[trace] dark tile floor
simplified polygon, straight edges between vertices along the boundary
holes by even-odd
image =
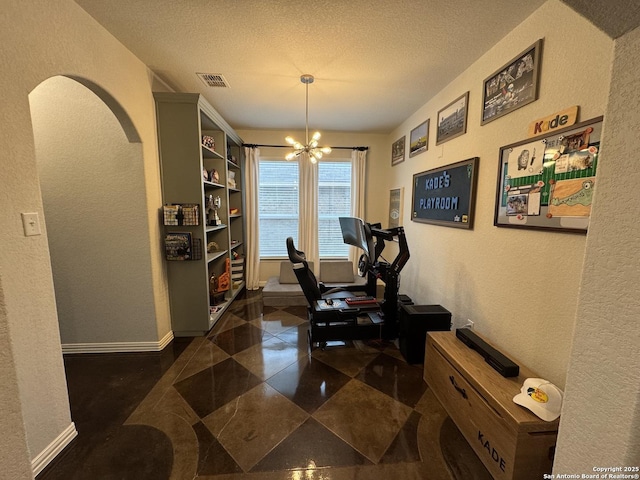
[[[72,413],[79,437],[38,476],[38,480],[109,479],[155,480],[172,479],[344,480],[349,479],[487,479],[491,478],[422,379],[422,367],[407,364],[393,342],[354,342],[308,352],[306,310],[301,307],[276,308],[263,306],[260,292],[245,292],[235,301],[207,337],[177,339],[161,353],[121,355],[74,355],[65,358]]]

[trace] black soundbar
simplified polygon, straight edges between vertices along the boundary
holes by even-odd
[[[519,375],[519,366],[493,347],[488,344],[472,331],[467,328],[458,328],[455,335],[470,348],[475,350],[482,355],[487,363],[504,377],[515,377]]]

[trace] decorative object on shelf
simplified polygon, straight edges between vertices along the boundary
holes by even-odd
[[[230,170],[228,173],[228,178],[227,182],[229,187],[235,189],[236,189],[236,183],[235,176],[235,172]]]
[[[209,172],[205,169],[204,168],[202,172],[203,174],[203,179],[206,181],[210,180],[209,179]]]
[[[313,135],[311,141],[309,139],[308,116],[308,88],[309,84],[314,82],[314,76],[307,74],[305,74],[300,77],[300,81],[306,86],[306,115],[305,120],[306,130],[306,142],[304,146],[290,136],[285,137],[285,141],[294,147],[294,151],[286,155],[286,160],[291,160],[306,152],[309,156],[310,162],[315,163],[322,158],[323,154],[327,154],[331,153],[331,148],[329,147],[318,148],[318,141],[322,135],[317,130]]]
[[[202,137],[202,145],[212,150],[215,150],[215,140],[212,136],[204,135]]]
[[[183,261],[192,259],[192,249],[191,232],[168,232],[165,236],[165,251],[166,259],[172,261]]]
[[[392,160],[391,165],[393,166],[404,161],[405,159],[405,142],[406,136],[403,137],[394,142],[392,146]]]
[[[459,97],[439,111],[437,115],[437,125],[436,146],[466,133],[467,127],[467,119],[469,91]]]
[[[538,99],[538,84],[540,59],[543,39],[539,40],[483,81],[483,94],[481,126],[509,113],[514,110]]]
[[[231,215],[235,215],[239,214],[239,209],[237,208],[230,208],[229,212]]]
[[[216,169],[212,169],[209,173],[209,177],[208,180],[213,183],[219,183],[219,179],[220,180],[218,171]]]
[[[216,252],[220,250],[219,245],[215,242],[212,241],[207,244],[207,253],[211,253]]]
[[[208,195],[207,197],[206,212],[208,225],[213,226],[217,226],[221,225],[221,221],[218,215],[218,210],[221,206],[221,197],[219,196]]]
[[[218,283],[216,293],[223,292],[229,290],[230,286],[230,260],[228,257],[225,261],[225,270],[218,278]]]
[[[236,254],[231,262],[231,279],[235,288],[243,281],[244,277],[244,258],[242,258]]]
[[[218,285],[218,278],[215,272],[211,272],[211,274],[209,278],[209,288],[210,296],[212,297],[217,293]]]

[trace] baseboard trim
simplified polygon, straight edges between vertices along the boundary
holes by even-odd
[[[87,343],[61,344],[63,354],[82,353],[124,353],[147,352],[158,352],[163,350],[174,338],[173,331],[169,331],[161,340],[154,342],[118,342],[96,343]]]
[[[57,455],[61,453],[64,448],[70,444],[72,440],[76,437],[78,433],[73,422],[57,437],[57,438],[32,460],[31,464],[34,477],[38,475]]]

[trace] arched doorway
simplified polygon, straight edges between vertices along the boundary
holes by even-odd
[[[127,114],[111,96],[97,85],[84,79],[55,76],[41,83],[29,95],[39,180],[42,194],[63,351],[117,351],[122,342],[137,342],[157,338],[149,250],[149,235],[142,148],[140,138]]]

